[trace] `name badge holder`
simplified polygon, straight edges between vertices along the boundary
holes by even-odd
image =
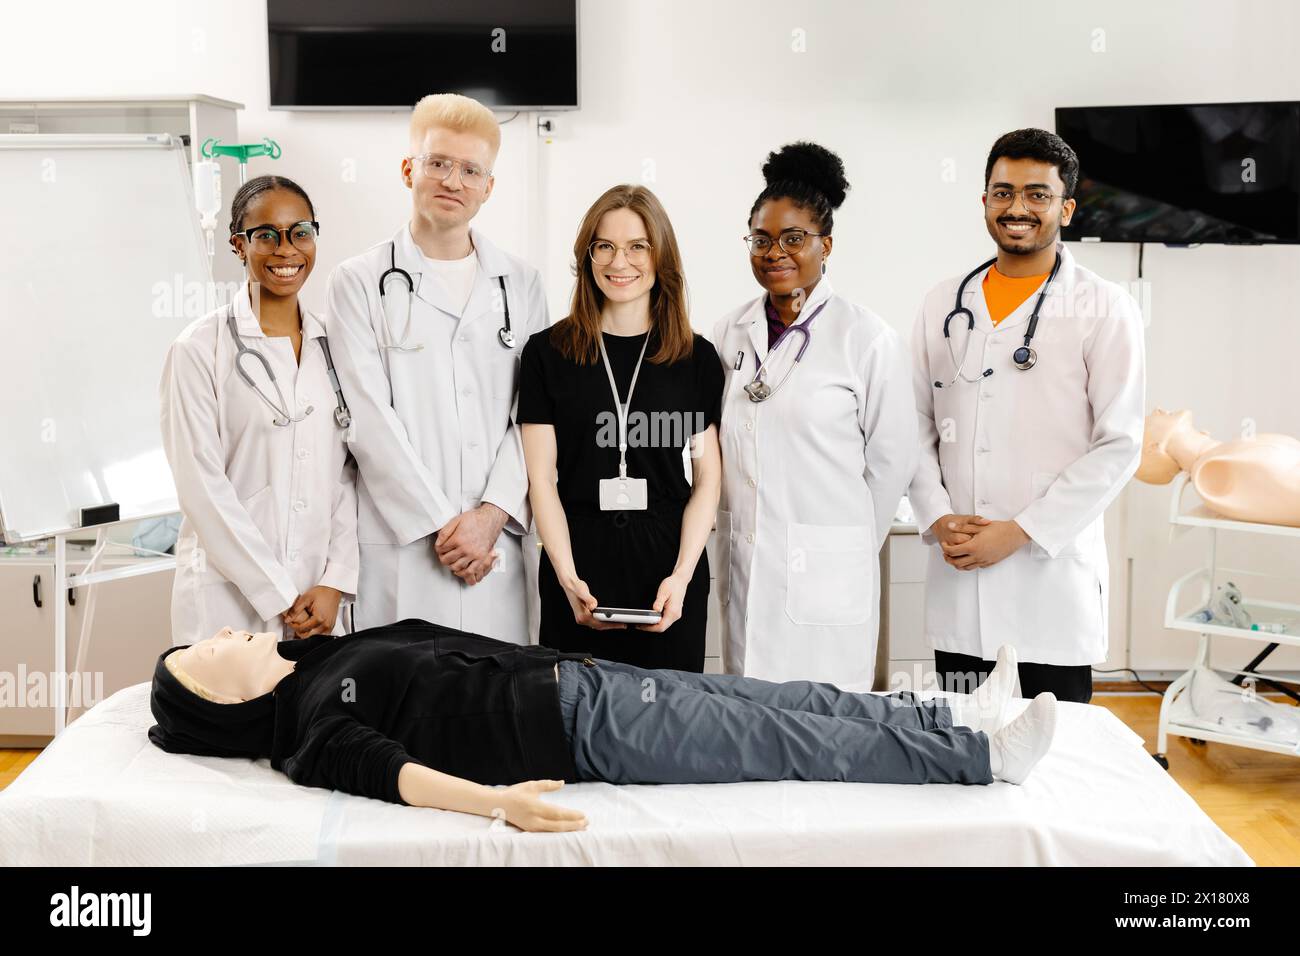
[[[603,334],[599,341],[602,360],[609,380],[618,415],[619,473],[617,478],[600,479],[599,484],[599,502],[601,511],[647,510],[648,504],[648,494],[646,478],[628,478],[626,464],[627,434],[627,419],[632,395],[650,336],[647,332],[630,384],[626,404],[620,401],[616,383],[603,341]]]

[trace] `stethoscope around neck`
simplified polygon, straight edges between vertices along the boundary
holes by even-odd
[[[273,425],[285,427],[302,421],[315,410],[310,404],[302,415],[294,416],[290,414],[280,385],[268,360],[260,351],[247,347],[239,334],[233,305],[228,307],[227,322],[230,333],[237,349],[234,362],[236,372],[262,401],[274,412]],[[321,335],[319,339],[325,358],[327,374],[336,399],[334,417],[337,425],[345,429],[350,427],[352,419],[335,370],[327,338]],[[243,365],[244,356],[252,356],[262,367],[276,394],[276,401],[272,401]]]
[[[986,368],[977,378],[969,378],[964,375],[964,368],[973,336],[974,322],[973,312],[962,304],[965,288],[973,278],[997,263],[997,256],[978,266],[964,277],[957,290],[954,307],[944,319],[943,334],[955,372],[953,378],[946,383],[936,380],[933,384],[935,388],[950,388],[959,380],[974,384],[994,373],[993,368]],[[1037,363],[1037,353],[1031,344],[1039,318],[1039,311],[1062,262],[1062,256],[1058,250],[1051,271],[1034,305],[1022,344],[1012,355],[1013,364],[1020,370],[1029,370]],[[953,319],[964,314],[967,320],[967,334],[960,361],[956,358],[950,333],[950,324]]]
[[[748,396],[751,402],[759,403],[765,401],[785,384],[801,360],[811,341],[811,326],[813,321],[827,304],[829,299],[819,304],[815,310],[805,319],[791,325],[782,331],[764,358],[759,362],[754,377],[743,389]],[[802,340],[793,361],[779,381],[773,386],[766,381],[766,368],[767,362],[787,338],[798,334]]]
[[[419,351],[423,349],[423,344],[407,345],[406,341],[410,333],[411,313],[411,299],[414,295],[414,283],[411,274],[395,264],[395,241],[390,241],[390,268],[381,274],[379,281],[379,288],[381,299],[381,310],[384,314],[385,334],[388,343],[384,347],[389,350],[402,351]],[[387,312],[382,308],[386,298],[386,284],[390,277],[398,277],[407,286],[407,299],[406,322],[403,330],[401,342],[397,344],[391,344],[391,335],[388,327]],[[499,275],[497,279],[501,291],[504,314],[504,325],[498,330],[497,339],[503,348],[514,349],[516,344],[516,337],[512,329],[504,275]]]

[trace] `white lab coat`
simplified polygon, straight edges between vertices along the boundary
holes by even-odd
[[[336,404],[321,343],[325,328],[316,316],[302,308],[301,361],[296,360],[288,337],[267,338],[252,311],[246,282],[233,300],[237,327],[246,347],[261,352],[273,367],[291,417],[313,407],[304,420],[284,427],[272,424],[274,414],[235,371],[236,344],[230,333],[225,306],[186,327],[167,352],[160,386],[161,432],[183,516],[175,551],[177,560],[171,610],[173,642],[179,646],[209,637],[224,627],[292,636],[279,617],[301,594],[317,584],[337,588],[348,603],[356,593],[358,572],[357,509],[354,468],[333,413]],[[243,365],[272,401],[278,401],[274,386],[257,360],[246,355]],[[333,633],[345,634],[343,606]]]
[[[415,285],[408,330],[404,328],[406,283],[392,276],[381,306],[379,276],[391,267],[388,240],[340,264],[330,276],[326,319],[338,373],[352,412],[351,448],[358,465],[360,581],[355,613],[358,629],[415,617],[522,645],[529,641],[522,539],[531,525],[527,477],[519,431],[513,422],[520,355],[529,335],[549,325],[544,289],[536,270],[494,246],[478,230],[470,230],[479,265],[463,318],[457,314],[436,276],[428,272],[406,225],[394,237],[397,266],[409,272]],[[485,501],[504,509],[510,520],[496,543],[500,563],[476,585],[467,585],[439,562],[432,544],[438,530],[459,514]],[[505,321],[497,276],[504,276],[516,347],[504,349],[497,336]],[[421,351],[386,350],[383,343],[402,344],[423,344]],[[393,319],[385,329],[385,306]]]
[[[781,387],[762,403],[751,402],[743,389],[754,377],[757,359],[767,356],[767,327],[762,296],[725,317],[716,325],[713,340],[726,371],[721,430],[723,485],[717,524],[717,589],[723,613],[723,658],[725,671],[775,681],[805,679],[835,683],[845,689],[868,690],[872,684],[879,627],[879,552],[916,462],[916,425],[907,361],[899,336],[878,316],[837,296],[825,277],[815,287],[802,311],[808,315],[826,300],[812,327],[812,340],[801,363]],[[779,347],[765,375],[775,387],[801,341],[797,336]]]
[[[1105,660],[1107,649],[1108,566],[1102,516],[1137,468],[1143,431],[1145,373],[1142,317],[1135,301],[1122,289],[1079,265],[1062,245],[1062,265],[1043,304],[1033,342],[1038,364],[1026,371],[1012,365],[1012,352],[1021,345],[1038,291],[994,328],[982,291],[983,271],[968,282],[962,303],[974,313],[974,336],[964,372],[971,379],[992,367],[992,376],[946,387],[955,371],[941,332],[945,316],[952,310],[960,276],[939,284],[926,296],[914,331],[914,384],[921,437],[921,458],[909,494],[923,538],[933,546],[928,561],[924,628],[934,648],[993,660],[1001,643],[1013,643],[1021,661],[1058,665],[1090,665]],[[995,520],[1014,519],[1033,540],[1000,562],[985,569],[959,571],[946,564],[929,526],[947,513],[976,513]],[[954,352],[960,360],[967,330],[964,315],[950,323]]]

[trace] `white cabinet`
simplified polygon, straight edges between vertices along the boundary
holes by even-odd
[[[0,633],[0,746],[42,745],[53,736],[54,601],[69,599],[55,592],[53,555],[0,556],[0,606],[6,615]],[[150,680],[157,656],[170,645],[170,596],[173,575],[170,571],[143,575],[96,585],[94,617],[82,669],[69,679],[69,723],[102,698],[130,685]],[[67,617],[66,668],[71,675],[76,669],[76,657],[86,600],[86,588],[74,590]],[[69,547],[69,570],[79,571],[84,563],[77,549]],[[100,566],[108,569],[137,559],[127,557],[101,559]]]
[[[933,685],[934,655],[924,632],[924,591],[928,548],[914,530],[897,525],[887,539],[881,555],[882,577],[882,606],[880,644],[875,690],[920,690]]]
[[[31,699],[40,692],[39,687],[29,687],[28,674],[48,675],[53,666],[52,636],[54,632],[53,595],[48,585],[53,577],[53,561],[43,565],[6,561],[0,572],[0,606],[3,610],[4,624],[0,634],[0,744],[9,736],[53,735],[53,715],[47,700]]]

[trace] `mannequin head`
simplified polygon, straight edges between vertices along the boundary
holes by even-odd
[[[219,703],[241,703],[269,693],[283,676],[293,669],[293,664],[277,654],[279,636],[271,632],[253,633],[225,627],[212,637],[182,648],[166,659],[169,669],[188,688],[209,700]]]
[[[278,654],[278,634],[235,631],[227,626],[212,637],[189,646],[171,649],[160,656],[155,668],[150,707],[158,723],[149,730],[149,738],[166,751],[205,755],[258,757],[269,755],[274,722],[274,689],[294,668],[294,664]]]
[[[1191,411],[1170,412],[1157,408],[1145,421],[1142,455],[1136,476],[1139,480],[1153,484],[1167,484],[1181,471],[1191,472],[1198,459],[1221,444],[1204,431],[1194,429]]]
[[[1169,453],[1170,438],[1179,431],[1192,429],[1192,414],[1188,411],[1169,412],[1158,408],[1145,419],[1141,460],[1135,476],[1138,480],[1152,484],[1168,484],[1184,467]]]

